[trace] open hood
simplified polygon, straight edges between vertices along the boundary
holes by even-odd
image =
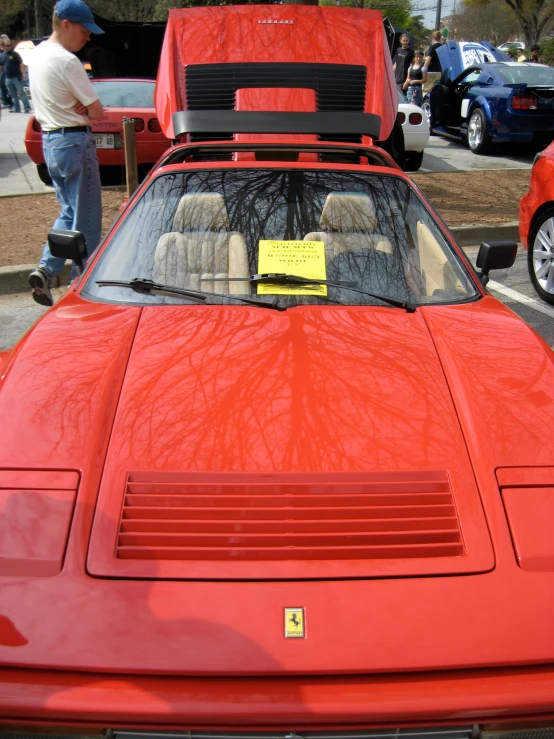
[[[92,75],[96,78],[146,78],[155,79],[157,74],[162,44],[166,26],[166,22],[127,22],[110,20],[94,14],[95,23],[105,32],[101,35],[92,35],[90,40],[78,55],[81,60],[90,62]]]
[[[453,80],[467,68],[497,61],[510,61],[510,59],[505,53],[498,49],[488,42],[464,41],[465,42],[452,41],[448,41],[436,49],[442,71],[449,70],[449,79]]]
[[[347,8],[282,5],[249,5],[177,9],[170,10],[157,79],[156,100],[157,115],[165,135],[174,139],[172,115],[182,110],[234,110],[237,90],[256,88],[300,88],[315,90],[318,112],[344,111],[373,113],[381,117],[380,140],[386,140],[393,128],[397,112],[397,96],[387,39],[380,12]]]

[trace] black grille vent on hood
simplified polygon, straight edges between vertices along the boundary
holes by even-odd
[[[306,88],[316,91],[317,110],[322,112],[339,111],[364,111],[366,84],[366,67],[359,65],[301,63],[224,63],[191,65],[186,66],[186,93],[188,110],[232,110],[235,106],[235,94],[238,89],[259,87],[268,88]],[[191,137],[191,140],[232,139],[232,134],[212,136],[206,135]],[[362,138],[345,136],[335,140],[359,143]]]

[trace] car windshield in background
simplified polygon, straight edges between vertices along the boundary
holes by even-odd
[[[491,65],[506,83],[510,84],[519,83],[525,83],[531,86],[550,86],[554,87],[554,68],[537,64],[505,63]]]
[[[356,291],[367,291],[394,300],[419,304],[466,301],[476,296],[475,287],[461,262],[441,234],[423,203],[405,180],[392,176],[330,171],[307,171],[295,169],[240,170],[235,169],[168,173],[157,177],[116,231],[87,280],[82,295],[95,299],[125,303],[156,304],[186,302],[185,298],[138,294],[119,286],[101,286],[97,282],[149,279],[159,284],[219,294],[224,302],[235,303],[230,296],[269,295],[287,307],[309,303],[336,303],[354,305],[383,305],[381,301]],[[284,273],[334,282],[341,286],[258,285],[247,280],[255,273]]]
[[[155,82],[141,81],[92,81],[93,86],[98,94],[99,99],[103,107],[138,108],[154,108],[154,96]]]

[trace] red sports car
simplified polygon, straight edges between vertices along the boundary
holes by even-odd
[[[554,421],[554,353],[527,325],[486,291],[488,272],[512,264],[518,247],[512,241],[482,244],[475,270],[421,192],[384,151],[362,140],[378,137],[383,121],[368,112],[297,110],[313,103],[312,85],[328,82],[291,61],[285,89],[276,88],[277,68],[264,89],[264,69],[237,102],[241,110],[176,110],[171,120],[179,144],[168,151],[123,209],[78,280],[11,351],[0,356],[0,720],[9,738],[149,739],[551,739],[554,729],[554,446],[547,440]],[[199,44],[213,38],[201,10],[230,15],[216,43],[253,38],[232,26],[240,13],[266,43],[265,49],[343,46],[333,15],[365,45],[357,20],[372,11],[267,4],[191,10]],[[51,233],[52,253],[81,260],[84,240],[79,232]],[[305,86],[290,91],[296,71]]]
[[[549,303],[554,304],[554,143],[536,157],[532,170],[529,191],[520,201],[519,220],[519,230],[522,243],[528,251],[528,267],[531,280],[535,289],[541,298]]]
[[[122,130],[123,117],[135,119],[137,155],[139,174],[143,176],[153,165],[170,145],[170,141],[164,135],[157,117],[153,102],[155,85],[155,81],[143,79],[94,79],[92,83],[104,108],[105,119],[93,122],[92,130],[95,136],[100,168],[125,165]],[[42,134],[40,125],[33,114],[29,119],[25,136],[25,142],[27,153],[36,164],[40,179],[46,184],[51,184],[42,149]]]

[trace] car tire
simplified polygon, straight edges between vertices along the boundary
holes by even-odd
[[[404,156],[403,169],[406,171],[414,171],[418,170],[421,166],[423,158],[423,152],[406,152]]]
[[[471,151],[476,154],[481,155],[488,153],[491,147],[491,139],[488,133],[485,115],[481,109],[476,108],[471,114],[468,124],[468,145]]]
[[[531,281],[538,295],[547,303],[554,304],[554,207],[550,207],[537,218],[531,230],[528,243],[528,268]]]
[[[430,100],[429,95],[426,95],[422,102],[421,107],[426,117],[429,127],[430,131],[430,135],[432,135],[431,130],[432,125],[431,116],[431,111]]]
[[[49,174],[46,164],[42,162],[42,164],[37,165],[37,172],[40,179],[45,185],[52,186],[52,180]]]

